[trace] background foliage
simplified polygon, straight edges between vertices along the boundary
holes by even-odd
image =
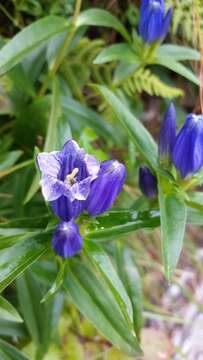
[[[196,307],[197,317],[202,312],[201,297],[195,295],[202,283],[201,229],[192,225],[202,225],[202,199],[201,188],[193,195],[195,206],[186,208],[173,193],[165,199],[162,187],[165,177],[160,173],[160,206],[155,202],[150,202],[141,195],[137,182],[137,173],[140,164],[144,161],[157,171],[157,141],[162,116],[170,100],[174,100],[177,109],[179,125],[183,123],[186,113],[194,111],[200,112],[199,93],[199,67],[201,44],[200,39],[203,16],[201,4],[193,0],[167,1],[168,7],[172,4],[174,9],[171,30],[165,43],[149,50],[142,43],[136,31],[139,17],[139,1],[101,1],[47,0],[13,0],[0,2],[0,12],[0,200],[0,287],[2,294],[0,298],[0,358],[7,360],[46,359],[127,359],[129,355],[138,359],[144,350],[146,359],[159,359],[162,352],[169,358],[182,352],[181,345],[172,340],[177,328],[185,327],[183,310],[192,304]],[[69,137],[75,138],[86,151],[101,160],[115,158],[126,164],[128,174],[127,181],[114,209],[93,220],[82,214],[80,221],[84,237],[84,248],[81,254],[64,262],[53,253],[50,244],[51,236],[56,220],[42,198],[39,188],[39,175],[34,164],[37,152],[60,149]],[[164,228],[163,261],[161,251],[160,230],[160,211],[167,220]],[[178,269],[175,270],[183,244],[184,236],[184,246]],[[187,220],[188,233],[183,236]],[[178,213],[180,222],[175,221]]]

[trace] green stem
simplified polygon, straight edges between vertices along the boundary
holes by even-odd
[[[38,95],[41,96],[43,96],[46,92],[48,85],[50,79],[51,81],[57,72],[60,66],[63,61],[67,51],[73,38],[75,34],[76,28],[77,19],[79,15],[81,6],[82,4],[82,0],[76,0],[76,3],[74,12],[72,20],[72,27],[70,31],[71,32],[68,32],[63,44],[61,48],[54,64],[48,75],[48,77],[45,82],[42,86],[40,90]]]

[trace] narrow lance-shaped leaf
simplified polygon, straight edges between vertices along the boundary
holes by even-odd
[[[49,249],[49,242],[51,233],[52,232],[48,231],[43,233],[39,232],[36,234],[29,234],[24,237],[16,243],[10,247],[0,252],[0,292],[2,291],[16,278],[27,268]]]
[[[166,278],[170,281],[179,259],[183,244],[183,240],[185,232],[186,221],[187,217],[187,210],[186,206],[182,200],[181,200],[179,195],[171,190],[167,191],[165,189],[164,179],[160,177],[159,182],[159,203],[160,207],[161,229],[161,235],[162,247],[164,266]]]
[[[5,73],[26,57],[27,53],[28,54],[47,40],[58,33],[63,31],[69,27],[67,20],[61,17],[49,16],[42,19],[36,21],[30,25],[26,27],[10,40],[0,51],[0,75]]]
[[[160,224],[159,212],[154,210],[152,211],[147,211],[139,212],[132,210],[124,209],[126,210],[113,210],[101,216],[97,217],[94,229],[89,228],[86,234],[86,238],[104,242],[110,240],[117,239],[119,235],[120,237],[136,230],[144,228],[154,228],[159,226]]]
[[[149,164],[152,168],[157,168],[157,146],[155,142],[150,134],[142,124],[129,110],[111,90],[104,86],[94,86],[103,96],[112,109],[116,117],[127,131],[129,135],[133,141],[136,145],[143,157]]]
[[[53,81],[52,88],[52,97],[51,108],[48,125],[47,133],[46,137],[43,151],[48,152],[55,150],[56,150],[57,138],[57,123],[59,119],[61,114],[60,99],[60,92],[59,85],[57,77],[55,77]],[[40,186],[39,184],[40,178],[39,171],[37,170],[36,174],[29,189],[24,201],[25,205],[33,197],[38,190]]]
[[[23,322],[23,321],[16,309],[7,301],[4,297],[0,296],[0,318],[3,319],[10,321],[19,322]]]
[[[172,60],[172,59],[173,58],[165,56],[167,57],[157,58],[154,62],[154,63],[162,66],[167,68],[184,77],[188,80],[197,85],[198,87],[199,85],[199,80],[195,74],[188,68],[182,64],[177,61]]]
[[[0,340],[0,356],[1,360],[28,360],[28,359],[23,353],[18,350],[13,346],[9,344],[1,339]]]
[[[96,266],[97,270],[101,273],[102,277],[111,291],[115,299],[118,304],[125,319],[129,327],[133,327],[133,317],[132,306],[129,298],[124,287],[117,274],[108,256],[101,246],[95,243],[89,241],[84,244],[85,251],[89,258],[92,263]]]
[[[133,313],[134,328],[138,338],[140,338],[140,334],[143,322],[142,314],[143,308],[143,296],[142,292],[141,279],[135,264],[133,260],[132,251],[123,246],[123,244],[118,244],[117,249],[117,265],[119,274],[122,281],[130,298],[132,303]]]
[[[120,44],[115,44],[105,48],[98,54],[94,61],[94,64],[101,64],[113,61],[124,61],[128,63],[134,64],[138,60],[136,55],[132,50],[128,44],[124,43],[118,43]]]
[[[162,44],[157,50],[156,54],[158,58],[171,57],[172,60],[174,61],[178,61],[193,60],[200,61],[200,52],[195,49],[183,46],[170,44]]]
[[[101,283],[98,278],[96,278],[92,270],[77,260],[73,258],[69,260],[69,269],[65,285],[73,302],[78,308],[94,325],[111,343],[123,352],[131,356],[140,356],[142,353],[136,338],[131,328],[128,328],[121,314],[115,301],[110,294]]]
[[[84,26],[92,26],[90,25],[96,26],[100,26],[109,27],[114,29],[120,33],[127,41],[130,41],[130,37],[128,33],[122,23],[113,15],[108,11],[101,9],[97,8],[93,8],[84,11],[80,14],[77,20],[77,27]]]

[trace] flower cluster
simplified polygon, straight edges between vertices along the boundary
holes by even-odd
[[[143,0],[141,6],[139,26],[139,32],[141,36],[146,43],[150,44],[156,41],[162,41],[166,36],[169,29],[172,13],[172,9],[171,7],[165,15],[165,7],[164,0]]]
[[[54,212],[61,220],[57,226],[53,235],[52,246],[56,253],[65,258],[72,256],[81,250],[82,246],[82,238],[80,234],[78,225],[75,223],[75,219],[85,210],[92,216],[100,215],[106,211],[112,206],[124,183],[126,175],[126,171],[124,165],[115,160],[104,161],[100,164],[94,157],[87,154],[78,145],[75,141],[69,140],[64,146],[62,150],[49,153],[40,153],[37,158],[37,163],[41,173],[41,181],[42,193],[46,201],[49,201]]]
[[[161,165],[167,167],[174,165],[180,177],[183,179],[193,175],[203,167],[203,115],[188,114],[185,122],[176,136],[176,112],[172,103],[168,109],[163,120],[160,133],[159,150],[159,160]],[[139,175],[139,182],[141,190],[147,197],[152,198],[156,197],[157,191],[157,184],[156,179],[148,167],[141,167]]]

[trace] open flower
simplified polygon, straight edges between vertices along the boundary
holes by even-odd
[[[180,173],[183,179],[184,178],[197,172],[203,165],[203,116],[200,115],[191,114],[187,116],[185,123],[179,132],[176,138],[175,144],[173,150],[173,162],[176,168]]]
[[[141,36],[146,43],[150,44],[156,41],[162,41],[166,36],[169,29],[171,19],[172,11],[171,7],[165,15],[165,7],[164,0],[142,0],[140,15],[139,28],[139,32]]]
[[[90,187],[91,183],[97,176],[100,168],[99,164],[94,157],[87,155],[84,150],[80,148],[75,141],[69,140],[64,146],[62,150],[49,153],[40,153],[37,158],[38,166],[42,173],[41,180],[42,193],[45,199],[51,203],[52,208],[56,215],[60,217],[62,220],[67,221],[80,215],[80,214],[84,209],[86,200],[90,192]]]
[[[156,198],[158,193],[157,186],[157,180],[155,176],[151,173],[150,169],[146,166],[141,166],[139,169],[139,186],[143,194],[150,199],[152,199]]]
[[[61,220],[57,226],[53,235],[52,242],[52,247],[57,254],[65,258],[72,256],[79,252],[82,248],[82,238],[79,232],[79,226],[73,221],[86,209],[91,216],[95,216],[108,210],[113,204],[117,196],[121,190],[126,176],[125,166],[115,160],[105,161],[99,164],[95,158],[85,153],[85,151],[79,147],[75,141],[69,140],[64,146],[62,150],[49,153],[40,153],[37,158],[37,162],[41,173],[41,185],[44,198],[49,201],[54,212]]]

